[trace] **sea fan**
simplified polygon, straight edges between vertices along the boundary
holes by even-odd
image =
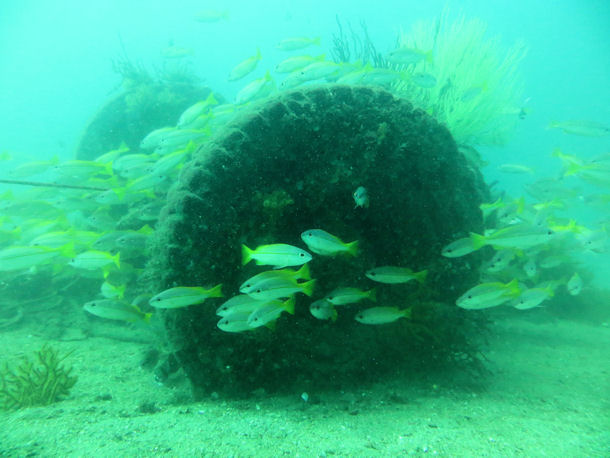
[[[446,8],[437,20],[419,21],[414,24],[410,33],[401,33],[398,42],[399,46],[418,50],[429,54],[429,58],[401,69],[406,76],[396,83],[393,89],[435,117],[449,128],[458,143],[497,145],[505,142],[515,125],[518,118],[522,93],[522,84],[519,75],[519,65],[526,53],[526,46],[520,41],[503,54],[498,37],[490,38],[486,35],[487,25],[479,19],[467,19],[462,14],[452,23],[449,18],[449,13]],[[431,88],[418,85],[414,75],[429,75],[437,81]]]

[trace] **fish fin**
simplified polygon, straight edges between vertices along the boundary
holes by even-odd
[[[338,315],[337,309],[333,308],[333,312],[331,316],[331,320],[332,322],[336,322]]]
[[[143,320],[146,324],[150,324],[151,317],[153,316],[153,313],[144,313]]]
[[[113,165],[112,161],[108,161],[110,162],[103,163],[103,170],[100,172],[98,173],[101,173],[105,175],[113,175],[113,170],[112,165]]]
[[[116,252],[118,253],[116,255],[112,257],[114,264],[118,267],[116,268],[120,269],[120,252]]]
[[[293,295],[283,303],[283,306],[286,311],[287,312],[292,315],[294,315],[295,311],[295,296]]]
[[[431,64],[433,63],[434,57],[433,51],[432,49],[424,53],[424,59],[427,63]]]
[[[246,246],[245,244],[242,244],[242,265],[245,265],[252,260],[252,255],[253,251]]]
[[[59,252],[61,256],[68,258],[73,258],[75,255],[74,244],[75,243],[71,242],[59,248]]]
[[[275,331],[276,327],[276,325],[277,319],[272,321],[271,321],[265,324],[264,326],[273,331]]]
[[[214,297],[223,297],[222,288],[222,284],[218,284],[212,288],[207,291],[206,292],[208,296],[209,297],[213,298]]]
[[[579,173],[584,170],[583,166],[579,164],[569,163],[566,167],[563,176],[568,176],[575,175]]]
[[[562,151],[559,147],[557,147],[551,152],[551,156],[554,157],[556,157],[561,159],[564,155]],[[548,128],[552,128],[555,126],[550,126],[550,124]]]
[[[428,273],[428,271],[427,269],[414,274],[416,278],[416,279],[419,283],[423,283],[427,277]]]
[[[127,192],[126,188],[116,188],[118,189],[113,189],[113,191],[120,201],[121,201],[124,199],[125,195]]]
[[[314,287],[316,280],[314,279],[301,284],[301,291],[305,294],[310,297],[312,296]]]
[[[558,128],[560,127],[560,123],[558,121],[552,120],[552,122],[551,120],[547,126],[547,130],[550,129]]]
[[[218,104],[218,100],[215,97],[213,92],[210,92],[210,93],[206,99],[205,101],[211,106],[212,105],[216,105]]]
[[[523,211],[525,207],[525,200],[523,196],[520,197],[520,198],[515,201],[517,208],[516,212],[517,214],[521,214]]]
[[[376,293],[376,289],[374,288],[370,290],[369,290],[367,294],[367,296],[371,301],[376,302],[377,300]]]
[[[507,289],[507,294],[512,297],[515,297],[519,295],[522,291],[516,278],[515,278],[509,282],[505,285]]]
[[[307,263],[305,263],[300,269],[295,272],[295,277],[300,279],[307,280],[311,280],[311,277],[309,268]]]
[[[477,250],[481,248],[486,245],[487,241],[485,236],[472,232],[470,233],[470,237],[474,249]]]
[[[359,241],[357,240],[354,241],[346,244],[347,251],[350,255],[355,256],[357,256],[358,252],[358,247]]]
[[[141,234],[148,235],[154,233],[154,229],[153,229],[147,224],[146,224],[140,228],[140,229],[135,232],[137,232]]]

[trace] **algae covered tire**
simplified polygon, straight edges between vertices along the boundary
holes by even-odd
[[[478,207],[487,193],[479,173],[467,165],[447,129],[406,101],[377,88],[325,85],[285,92],[245,109],[196,153],[169,194],[155,235],[154,256],[148,267],[153,289],[159,291],[174,286],[211,286],[221,282],[226,298],[237,294],[241,282],[266,268],[252,264],[241,266],[241,244],[253,247],[270,243],[286,243],[306,248],[299,237],[304,230],[320,228],[347,241],[359,240],[359,255],[315,256],[309,266],[316,285],[312,298],[298,294],[295,315],[282,314],[273,330],[265,328],[239,333],[225,333],[217,328],[215,310],[224,299],[209,300],[201,305],[161,312],[171,347],[197,393],[213,392],[244,393],[261,388],[268,390],[339,386],[374,378],[400,367],[420,367],[444,354],[441,348],[468,353],[470,342],[463,334],[471,332],[469,317],[453,304],[458,293],[476,281],[477,273],[465,259],[447,259],[439,255],[443,246],[470,231],[482,230],[483,221]],[[377,288],[377,304],[413,308],[413,318],[381,326],[366,326],[353,320],[358,310],[376,305],[371,301],[340,307],[337,322],[318,321],[308,312],[309,304],[339,286]],[[363,275],[368,269],[385,265],[405,266],[416,270],[429,269],[425,284],[384,285],[371,282]],[[352,193],[362,185],[369,193],[369,207],[356,207]]]

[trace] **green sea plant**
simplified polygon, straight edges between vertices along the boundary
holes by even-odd
[[[43,345],[41,349],[35,352],[29,357],[23,357],[20,362],[12,366],[6,362],[0,368],[0,410],[12,410],[36,406],[42,406],[51,404],[68,395],[70,390],[77,381],[77,377],[71,374],[72,368],[61,363],[72,353],[60,354],[58,350],[48,345]]]
[[[417,107],[423,109],[447,126],[458,143],[474,145],[501,145],[507,140],[522,112],[522,84],[519,74],[519,65],[526,53],[526,46],[520,41],[504,52],[498,37],[488,37],[486,23],[476,18],[467,20],[462,14],[452,21],[449,16],[447,8],[436,20],[422,20],[414,23],[410,32],[400,34],[397,46],[417,50],[428,57],[415,64],[397,66],[396,70],[404,71],[405,77],[396,83],[393,90],[408,99]],[[435,83],[422,84],[422,79]]]

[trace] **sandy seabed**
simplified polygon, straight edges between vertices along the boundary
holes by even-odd
[[[190,390],[184,376],[174,376],[171,388],[155,382],[151,372],[141,368],[140,363],[148,345],[99,337],[51,342],[62,351],[75,350],[69,359],[79,379],[68,398],[51,406],[30,408],[12,412],[0,412],[0,456],[31,457],[39,456],[136,457],[155,456],[204,457],[347,456],[351,457],[419,455],[478,456],[610,457],[610,327],[558,320],[535,323],[525,319],[499,321],[494,325],[487,355],[492,375],[471,384],[457,383],[449,376],[410,382],[390,380],[352,391],[309,393],[307,403],[300,392],[279,397],[260,393],[242,401],[212,397],[202,402],[190,401]],[[3,357],[11,358],[38,349],[46,341],[23,328],[3,331],[0,336]]]

